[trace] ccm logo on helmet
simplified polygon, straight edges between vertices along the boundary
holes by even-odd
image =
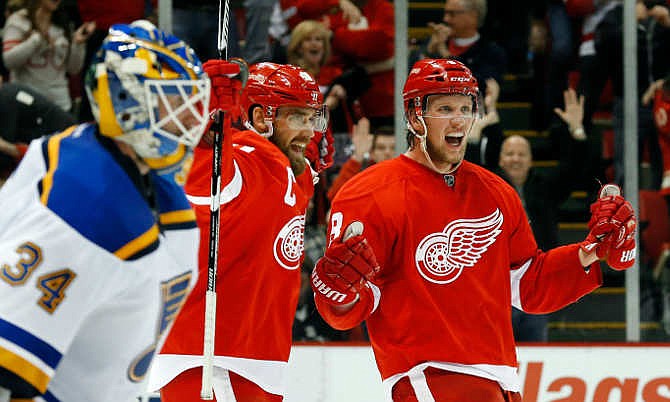
[[[470,78],[468,77],[450,77],[450,81],[465,82],[471,81],[470,80]]]

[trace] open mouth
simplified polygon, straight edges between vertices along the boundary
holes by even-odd
[[[445,140],[449,145],[456,146],[460,146],[464,138],[464,136],[460,135],[462,136],[447,136],[446,135]]]
[[[302,154],[305,152],[306,144],[296,143],[291,143],[290,147],[291,151],[295,152],[296,153]]]

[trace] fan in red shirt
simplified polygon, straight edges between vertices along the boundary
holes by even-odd
[[[663,163],[664,169],[660,192],[664,195],[670,197],[670,106],[670,75],[657,83],[657,88],[653,93],[648,96],[654,96],[653,107],[654,121],[658,131],[659,137],[659,144],[663,157]]]
[[[216,287],[217,299],[213,381],[214,393],[217,401],[282,401],[283,381],[291,347],[291,330],[300,288],[300,267],[303,260],[303,242],[306,207],[312,195],[315,174],[305,156],[305,150],[317,131],[323,131],[327,123],[322,97],[317,84],[307,72],[295,66],[270,63],[260,63],[250,67],[248,82],[242,98],[242,115],[248,130],[233,132],[231,149],[227,153],[224,139],[218,266]],[[201,232],[199,262],[201,276],[178,316],[170,333],[154,363],[149,388],[161,388],[162,402],[200,401],[205,301],[207,278],[208,242],[210,214],[210,185],[213,153],[211,147],[201,146],[195,152],[193,165],[185,187],[187,196],[195,211]],[[211,79],[214,102],[225,103],[214,107],[233,112],[238,109],[234,101],[220,99],[235,93],[235,86],[226,74],[226,61],[213,60],[206,62],[204,68]],[[232,161],[227,165],[226,160],[232,153]]]
[[[385,0],[281,0],[280,4],[289,27],[293,29],[298,23],[307,19],[319,20],[333,33],[332,40],[333,55],[328,65],[339,67],[343,72],[355,65],[362,66],[369,75],[371,86],[362,95],[360,101],[365,116],[370,117],[389,116],[393,114],[394,46],[394,10],[392,2]]]
[[[604,259],[614,269],[627,269],[635,263],[635,216],[630,203],[609,189],[619,190],[615,185],[605,186],[602,196],[591,207],[590,233],[583,242],[543,251],[538,248],[520,200],[515,190],[492,172],[463,160],[469,132],[478,113],[478,84],[469,69],[457,60],[425,59],[415,63],[402,90],[408,127],[409,151],[396,158],[373,165],[347,182],[334,198],[329,227],[329,244],[324,257],[317,262],[311,277],[317,308],[326,321],[339,330],[349,329],[366,320],[376,360],[388,394],[394,401],[443,402],[487,402],[520,401],[520,383],[511,320],[511,306],[530,313],[549,313],[570,304],[603,284],[599,259]]]

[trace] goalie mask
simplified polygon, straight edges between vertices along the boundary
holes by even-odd
[[[152,169],[161,174],[179,171],[189,157],[190,149],[198,143],[208,121],[208,110],[210,90],[209,80],[203,72],[201,63],[191,48],[173,35],[162,32],[148,21],[140,20],[129,25],[117,24],[112,26],[100,49],[95,56],[86,76],[86,91],[101,134],[129,144],[141,159]]]
[[[315,80],[311,75],[299,67],[291,65],[286,65],[264,62],[250,66],[249,75],[243,107],[247,114],[246,127],[255,131],[250,121],[253,106],[260,105],[263,109],[264,118],[270,129],[264,136],[271,136],[273,132],[273,122],[277,115],[278,109],[282,107],[293,107],[314,109],[315,113],[310,119],[294,118],[287,121],[291,129],[299,130],[306,129],[322,133],[326,131],[328,122],[327,108],[323,103],[323,97]]]

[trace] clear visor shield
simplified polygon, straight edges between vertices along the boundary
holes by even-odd
[[[454,121],[462,120],[463,122],[467,123],[471,121],[476,117],[474,113],[462,113],[458,112],[446,113],[433,112],[429,113],[423,113],[423,117],[425,118],[442,119],[446,119]]]
[[[328,122],[329,116],[327,107],[324,105],[318,109],[295,107],[281,108],[279,111],[279,116],[285,116],[288,128],[292,130],[310,130],[316,132],[325,132],[328,126]]]
[[[421,115],[425,118],[441,119],[456,120],[460,119],[467,124],[480,117],[476,111],[477,110],[482,110],[478,104],[478,99],[473,99],[473,102],[469,105],[461,107],[457,109],[448,104],[438,104],[438,106],[431,110],[422,111]],[[426,98],[426,104],[428,102],[432,95]],[[477,102],[477,108],[476,106],[475,102]]]
[[[209,112],[210,80],[205,78],[197,80],[145,80],[144,86],[149,105],[150,128],[153,132],[179,142],[191,148],[198,144],[208,122]]]
[[[429,114],[423,114],[423,119],[435,119],[444,122],[448,122],[448,124],[457,127],[462,127],[462,131],[466,134],[470,133],[478,116],[473,113],[460,113],[446,114],[433,113]]]

